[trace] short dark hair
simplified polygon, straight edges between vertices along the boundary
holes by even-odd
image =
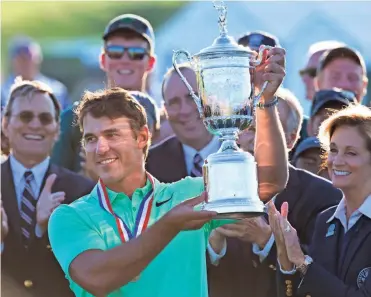
[[[147,125],[147,119],[146,112],[142,105],[130,94],[130,92],[124,89],[115,87],[110,89],[103,90],[99,90],[95,92],[85,92],[80,102],[74,111],[77,117],[77,120],[81,131],[83,131],[83,121],[86,115],[89,114],[95,118],[106,117],[113,119],[123,117],[129,118],[130,126],[136,138],[136,133],[145,126]],[[143,150],[145,157],[147,156],[150,143],[150,138],[147,145]]]
[[[52,101],[55,111],[55,119],[58,123],[60,118],[61,108],[58,100],[55,96],[51,88],[46,84],[42,82],[38,81],[34,81],[24,80],[20,77],[16,77],[14,84],[11,87],[8,101],[4,111],[4,117],[11,117],[12,107],[16,98],[21,97],[27,97],[37,93],[42,94],[47,94]]]

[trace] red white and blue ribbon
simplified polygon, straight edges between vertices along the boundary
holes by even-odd
[[[138,236],[148,228],[148,224],[152,208],[154,197],[154,180],[152,176],[147,173],[147,176],[150,181],[152,186],[151,189],[145,196],[141,202],[136,218],[133,233],[121,217],[116,214],[113,210],[111,202],[110,202],[106,187],[100,178],[97,185],[97,193],[99,201],[101,207],[112,215],[114,216],[118,230],[120,238],[123,243],[129,241],[129,240]]]

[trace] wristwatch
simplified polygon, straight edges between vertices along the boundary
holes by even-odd
[[[263,102],[265,103],[259,102],[256,104],[256,108],[263,109],[271,107],[277,105],[278,101],[278,99],[276,95],[273,100],[269,102]]]
[[[297,267],[296,268],[297,271],[299,271],[302,277],[305,275],[308,269],[309,265],[313,263],[313,259],[310,256],[306,255],[305,254],[304,262],[300,265]]]

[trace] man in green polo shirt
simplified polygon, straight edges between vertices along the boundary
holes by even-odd
[[[49,222],[49,236],[53,251],[71,285],[76,296],[120,296],[151,297],[181,296],[207,297],[206,258],[207,240],[211,230],[219,225],[216,221],[210,221],[217,213],[197,209],[200,204],[205,201],[204,187],[202,178],[186,178],[171,184],[161,184],[145,171],[145,160],[150,143],[150,139],[144,110],[127,91],[117,88],[85,94],[77,109],[78,120],[83,133],[83,140],[87,160],[95,165],[95,170],[100,179],[96,186],[90,194],[69,205],[64,205],[57,208],[52,215]],[[263,95],[263,103],[270,107],[257,110],[257,133],[256,142],[261,151],[255,155],[258,163],[259,191],[262,197],[268,197],[268,191],[273,195],[284,188],[287,177],[287,159],[284,146],[284,139],[277,113],[276,106],[270,103],[284,76],[285,50],[275,47],[267,53],[268,58],[258,70],[264,72],[263,77],[270,82]],[[269,144],[271,140],[275,142],[273,148]]]

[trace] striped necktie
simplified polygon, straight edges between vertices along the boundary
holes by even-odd
[[[199,153],[196,153],[193,160],[193,167],[191,171],[191,177],[198,177],[202,176],[202,164],[203,160]]]
[[[23,242],[25,247],[28,247],[29,241],[34,231],[35,220],[36,206],[37,201],[31,187],[31,182],[34,178],[31,171],[26,171],[24,175],[25,181],[25,187],[22,195],[21,202],[21,212],[20,210],[21,218],[21,226],[22,236]]]

